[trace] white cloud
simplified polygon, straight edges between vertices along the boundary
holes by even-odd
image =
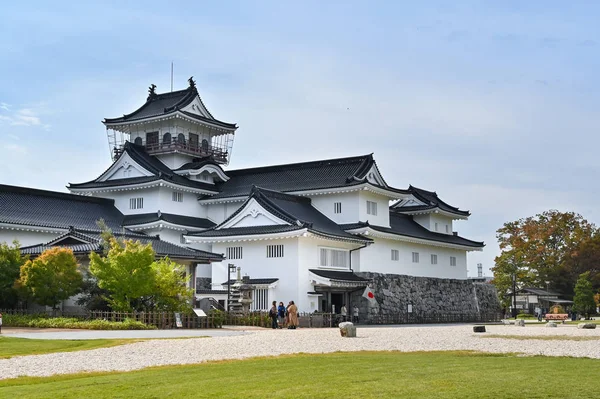
[[[39,116],[39,111],[35,110],[31,108],[22,108],[12,112],[9,105],[5,103],[0,103],[0,110],[4,110],[3,114],[0,114],[0,123],[5,123],[11,126],[40,126],[47,129],[51,126],[42,122]]]

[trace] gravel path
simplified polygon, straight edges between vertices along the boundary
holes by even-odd
[[[341,338],[338,329],[260,330],[240,335],[198,339],[162,340],[148,341],[108,348],[85,351],[26,356],[0,360],[0,379],[12,378],[20,376],[41,376],[96,371],[128,371],[152,366],[199,363],[212,360],[237,359],[259,356],[269,356],[302,352],[307,353],[326,353],[338,351],[383,351],[392,350],[403,351],[470,350],[499,353],[516,352],[531,355],[566,356],[600,358],[600,341],[590,341],[522,340],[494,338],[482,338],[482,334],[474,334],[470,325],[449,326],[415,326],[396,328],[389,327],[373,328],[358,328],[356,339]],[[488,334],[537,336],[543,335],[593,336],[600,338],[600,330],[579,330],[573,326],[561,326],[557,328],[500,326],[487,326]]]

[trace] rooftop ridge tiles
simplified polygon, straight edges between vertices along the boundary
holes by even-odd
[[[343,163],[348,163],[355,162],[361,160],[370,155],[362,155],[358,156],[346,157],[339,158],[325,159],[301,162],[263,166],[240,169],[227,170],[226,172],[228,175],[250,173],[262,172],[262,171],[266,172],[274,170],[280,170],[286,168],[292,168],[316,166],[321,166],[328,163],[334,163],[338,164]]]
[[[55,191],[38,189],[26,187],[0,184],[0,192],[4,191],[9,192],[27,195],[32,195],[71,200],[82,202],[86,202],[110,205],[114,205],[114,199],[103,198],[99,197],[85,196],[70,193],[66,193]]]

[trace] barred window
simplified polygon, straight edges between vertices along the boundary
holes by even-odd
[[[367,201],[367,214],[372,215],[377,215],[377,203],[373,201]]]
[[[250,310],[255,311],[265,311],[270,309],[268,297],[268,288],[259,288],[252,290],[252,298],[253,302],[251,303]]]
[[[435,230],[437,233],[438,229],[438,224],[439,223],[435,222]]]
[[[242,247],[227,247],[226,249],[226,253],[227,259],[242,259],[243,254]]]
[[[445,225],[445,229],[446,233],[447,233],[451,232],[449,230],[449,225]]]
[[[342,206],[341,202],[335,202],[334,205],[334,213],[336,214],[340,214],[341,212]]]
[[[437,256],[436,254],[432,254],[431,257],[431,264],[433,265],[437,264]]]
[[[417,252],[412,252],[412,262],[415,263],[419,263],[419,253]]]
[[[456,257],[450,257],[450,266],[456,266]]]
[[[172,201],[177,202],[183,202],[183,193],[179,192],[173,192],[172,195]]]
[[[267,245],[267,258],[279,258],[284,257],[284,245]]]
[[[398,261],[399,259],[399,250],[392,249],[391,252],[391,260],[394,261]]]
[[[348,268],[348,251],[344,250],[340,250],[325,248],[320,248],[320,266],[325,267],[331,267]]]
[[[130,201],[130,209],[143,209],[143,197],[139,197],[141,198],[131,198]]]

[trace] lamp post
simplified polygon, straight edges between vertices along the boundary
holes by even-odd
[[[227,284],[228,288],[227,303],[227,309],[228,314],[230,310],[230,301],[231,281],[231,273],[236,271],[236,269],[235,265],[230,263],[228,266]]]
[[[549,297],[550,299],[549,291],[549,287],[550,281],[545,281],[546,285],[546,293],[547,307],[549,313],[550,311],[550,302]]]

